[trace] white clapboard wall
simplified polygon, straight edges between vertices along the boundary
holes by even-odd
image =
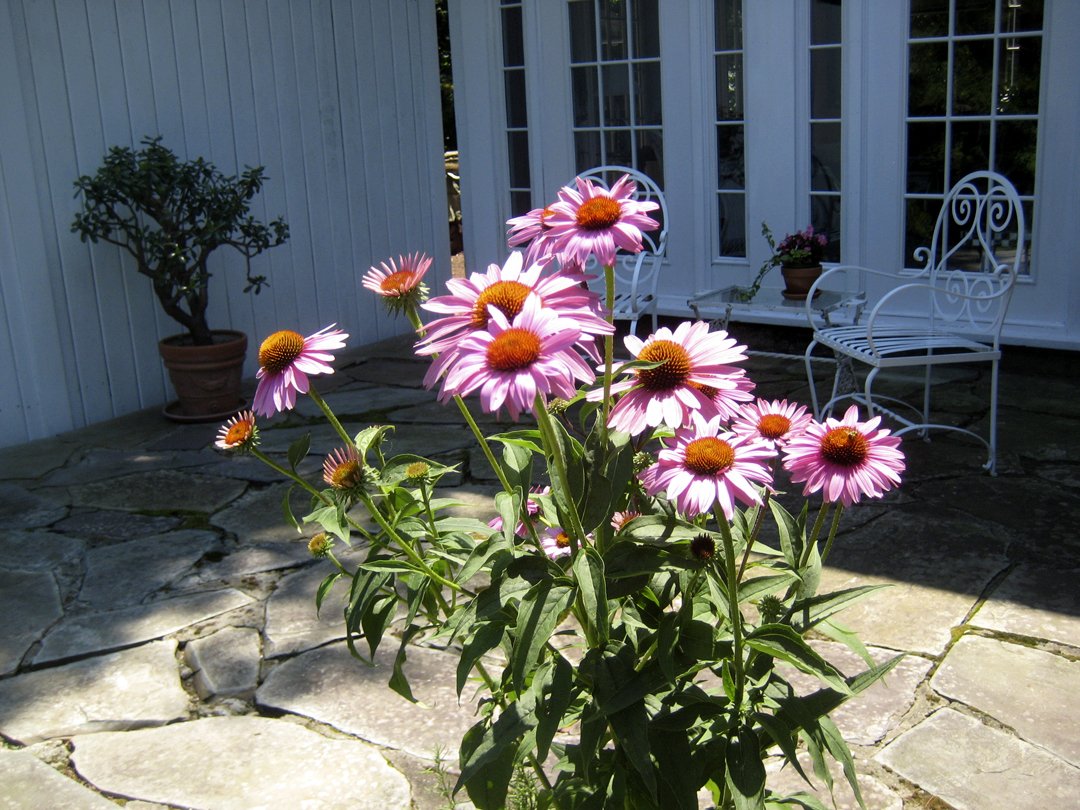
[[[77,206],[72,181],[97,169],[109,145],[136,145],[144,135],[158,135],[183,158],[203,156],[231,175],[250,165],[264,165],[268,180],[253,209],[258,218],[286,217],[291,239],[254,260],[254,272],[265,274],[272,285],[257,296],[244,294],[243,257],[224,247],[212,259],[210,327],[245,330],[251,343],[245,374],[254,375],[257,344],[267,334],[286,327],[307,334],[335,322],[351,332],[353,346],[408,331],[404,320],[392,320],[358,282],[369,264],[416,249],[436,256],[432,286],[450,275],[434,3],[422,0],[5,0],[0,6],[0,343],[0,447],[42,438],[168,401],[173,395],[157,353],[157,341],[182,329],[160,311],[148,279],[135,273],[129,258],[111,245],[85,246],[69,228]]]

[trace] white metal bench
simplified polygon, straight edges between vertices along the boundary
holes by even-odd
[[[844,264],[828,270],[816,282],[806,303],[806,313],[814,335],[805,352],[805,365],[815,414],[819,419],[830,412],[837,401],[850,398],[864,405],[869,415],[885,414],[902,424],[896,435],[917,431],[925,437],[930,429],[955,430],[974,437],[987,446],[988,456],[984,469],[996,473],[998,372],[1001,355],[1000,333],[1025,251],[1025,216],[1016,190],[1004,176],[980,170],[964,176],[946,195],[937,219],[930,246],[917,248],[913,255],[923,268],[916,273],[891,273]],[[931,422],[932,371],[935,365],[990,362],[989,429],[985,436],[962,426]],[[836,285],[841,274],[859,274],[858,289],[866,290],[866,276],[890,277],[896,286],[866,307],[865,316],[853,325],[823,326],[811,307],[813,291],[823,285]],[[916,367],[924,371],[922,407],[873,392],[880,371]],[[811,356],[818,345],[831,349],[840,362],[829,400],[819,408]],[[865,366],[862,390],[841,391],[840,378],[845,365],[856,373]],[[894,313],[914,311],[924,316],[921,323],[899,322]],[[912,418],[896,412],[905,407]]]

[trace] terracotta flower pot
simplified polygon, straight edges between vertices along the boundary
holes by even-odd
[[[785,282],[785,288],[782,294],[786,299],[795,300],[805,300],[813,283],[822,275],[822,266],[819,264],[807,267],[798,267],[781,265],[781,272]]]
[[[236,413],[245,403],[241,393],[242,375],[247,346],[247,336],[240,331],[218,330],[213,332],[214,344],[206,346],[192,345],[189,335],[175,335],[159,341],[159,350],[179,399],[165,407],[164,414],[175,421],[193,422],[218,420]]]

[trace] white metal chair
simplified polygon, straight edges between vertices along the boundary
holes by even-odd
[[[923,268],[916,273],[901,274],[843,265],[827,270],[814,285],[807,299],[807,313],[814,335],[804,354],[814,413],[820,420],[838,401],[849,398],[865,406],[868,415],[885,414],[904,425],[896,434],[918,431],[925,437],[929,429],[955,430],[974,437],[986,446],[989,454],[983,469],[996,473],[998,369],[1001,355],[1000,334],[1017,275],[1023,265],[1025,245],[1025,215],[1015,188],[1006,178],[994,172],[976,171],[964,177],[946,194],[934,228],[931,245],[914,250],[914,257]],[[987,362],[991,363],[989,429],[986,437],[961,426],[930,422],[931,369],[940,364]],[[836,275],[852,273],[893,278],[896,286],[867,307],[853,325],[819,326],[810,307],[816,288],[836,284]],[[900,399],[873,393],[874,382],[882,370],[915,367],[924,369],[922,408]],[[819,408],[810,356],[819,344],[833,351],[838,363],[830,399]],[[867,367],[861,393],[856,380],[849,380],[855,391],[841,392],[841,377],[847,372],[857,379],[858,367]],[[896,407],[908,407],[916,415],[909,419],[895,412]],[[858,289],[867,289],[862,277]]]
[[[659,209],[650,215],[660,222],[660,230],[643,233],[643,250],[636,254],[619,252],[614,268],[616,291],[613,310],[615,320],[630,320],[629,333],[636,334],[637,321],[646,313],[651,315],[653,333],[657,328],[657,285],[666,248],[668,233],[668,210],[664,194],[655,181],[647,175],[633,168],[617,165],[606,165],[590,169],[577,175],[607,189],[625,174],[638,185],[634,199],[657,202]],[[590,259],[590,265],[595,265],[595,259]]]

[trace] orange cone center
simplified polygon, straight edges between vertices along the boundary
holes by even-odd
[[[839,427],[829,430],[821,440],[821,454],[826,460],[842,466],[853,467],[863,462],[868,455],[869,445],[865,437],[858,431],[850,427]]]
[[[613,199],[605,196],[589,198],[581,205],[576,214],[576,222],[579,227],[586,230],[601,230],[610,227],[620,220],[621,208],[619,203]]]
[[[661,362],[662,364],[654,368],[639,370],[637,376],[644,388],[653,391],[666,391],[685,383],[690,371],[690,357],[682,346],[670,340],[656,340],[644,347],[637,359],[648,362]]]
[[[493,370],[505,372],[515,371],[529,366],[541,356],[541,341],[535,334],[525,329],[511,328],[500,334],[489,344],[486,354],[488,366]]]
[[[283,330],[274,333],[265,339],[260,346],[259,353],[259,365],[271,374],[276,374],[281,372],[300,356],[304,348],[304,338],[299,334],[290,330]]]
[[[474,328],[486,328],[489,319],[488,305],[494,306],[498,309],[510,320],[520,313],[531,288],[517,281],[505,280],[496,282],[481,292],[474,305],[472,316],[472,324]]]
[[[685,466],[693,472],[702,475],[714,476],[729,469],[734,463],[735,458],[733,449],[726,441],[713,437],[705,437],[691,441],[687,446]]]

